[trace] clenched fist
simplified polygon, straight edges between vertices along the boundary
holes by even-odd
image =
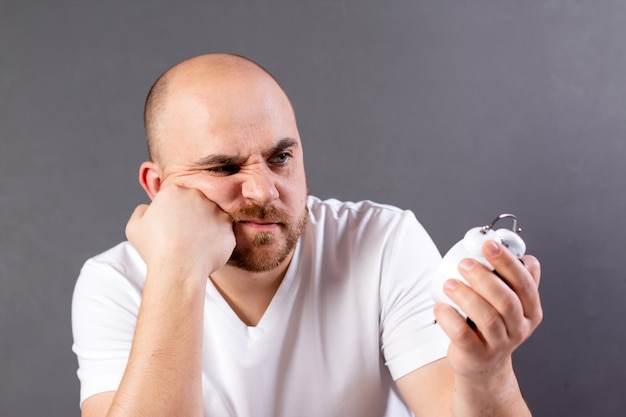
[[[139,205],[132,214],[126,226],[126,235],[147,265],[149,270],[175,270],[182,276],[196,276],[205,278],[226,264],[235,246],[235,238],[232,226],[232,218],[217,205],[208,199],[199,190],[181,187],[175,184],[169,184],[161,189],[156,195],[150,205]]]

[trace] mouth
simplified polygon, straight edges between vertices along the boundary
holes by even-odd
[[[288,229],[289,225],[288,216],[281,210],[272,206],[263,206],[252,205],[241,208],[230,213],[233,220],[233,224],[236,231],[247,234],[270,233],[277,233],[284,229]]]
[[[281,227],[282,223],[278,222],[272,222],[267,220],[255,219],[249,219],[245,220],[238,220],[237,223],[243,226],[243,227],[257,231],[272,231],[277,229]]]

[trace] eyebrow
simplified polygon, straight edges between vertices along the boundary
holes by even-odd
[[[194,162],[194,165],[201,167],[229,165],[242,165],[246,159],[239,155],[215,154],[211,154]],[[293,147],[297,147],[298,143],[294,138],[283,138],[273,147],[263,152],[264,158],[268,158],[273,155],[279,154],[289,148]]]

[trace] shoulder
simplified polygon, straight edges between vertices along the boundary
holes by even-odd
[[[356,202],[344,202],[334,199],[324,200],[311,196],[308,201],[309,215],[309,224],[304,235],[305,244],[317,246],[320,252],[337,252],[333,256],[346,256],[345,251],[375,258],[374,254],[386,253],[388,255],[408,252],[413,255],[417,253],[438,254],[429,235],[410,210],[404,210],[394,206],[373,202],[368,200]]]
[[[389,205],[366,200],[356,202],[348,201],[341,201],[334,199],[322,200],[311,195],[308,200],[309,217],[312,228],[319,233],[335,235],[349,234],[360,239],[371,237],[380,242],[406,234],[417,236],[421,238],[428,237],[427,233],[412,211]]]
[[[310,222],[307,230],[310,238],[322,242],[326,250],[330,250],[331,246],[337,247],[344,246],[357,250],[361,249],[381,251],[388,255],[408,256],[413,260],[416,253],[423,254],[428,258],[439,259],[440,255],[429,234],[418,220],[412,211],[367,200],[355,202],[332,199],[324,200],[309,195],[308,204]]]
[[[87,260],[82,267],[78,279],[76,286],[76,291],[83,289],[94,289],[103,290],[108,287],[133,287],[140,291],[143,287],[146,271],[146,266],[140,256],[130,242],[125,241]]]
[[[335,199],[322,200],[313,196],[309,196],[308,201],[308,207],[310,214],[310,218],[313,223],[320,223],[329,222],[342,223],[346,222],[367,224],[371,226],[377,224],[385,224],[388,226],[397,222],[401,222],[403,218],[407,217],[416,220],[412,212],[408,210],[404,210],[391,205],[378,203],[368,200],[354,202],[350,201],[342,201]]]
[[[124,272],[128,269],[146,267],[140,256],[131,243],[127,241],[123,241],[115,246],[90,258],[85,262],[84,266],[91,267],[103,267],[107,266]]]

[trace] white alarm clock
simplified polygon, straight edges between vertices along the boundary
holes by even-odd
[[[472,228],[465,234],[463,239],[455,244],[444,256],[438,268],[434,279],[431,285],[431,293],[435,301],[448,304],[455,308],[460,315],[467,319],[467,315],[444,293],[443,286],[448,279],[455,278],[469,285],[458,270],[458,265],[460,261],[466,258],[472,258],[484,265],[492,270],[494,269],[484,257],[481,249],[484,242],[488,240],[494,240],[499,242],[514,254],[517,258],[521,258],[524,254],[526,249],[525,243],[519,235],[522,229],[518,227],[518,220],[516,216],[512,214],[501,214],[488,225]],[[513,219],[513,229],[500,229],[494,230],[493,228],[498,221],[505,218],[509,218]]]

